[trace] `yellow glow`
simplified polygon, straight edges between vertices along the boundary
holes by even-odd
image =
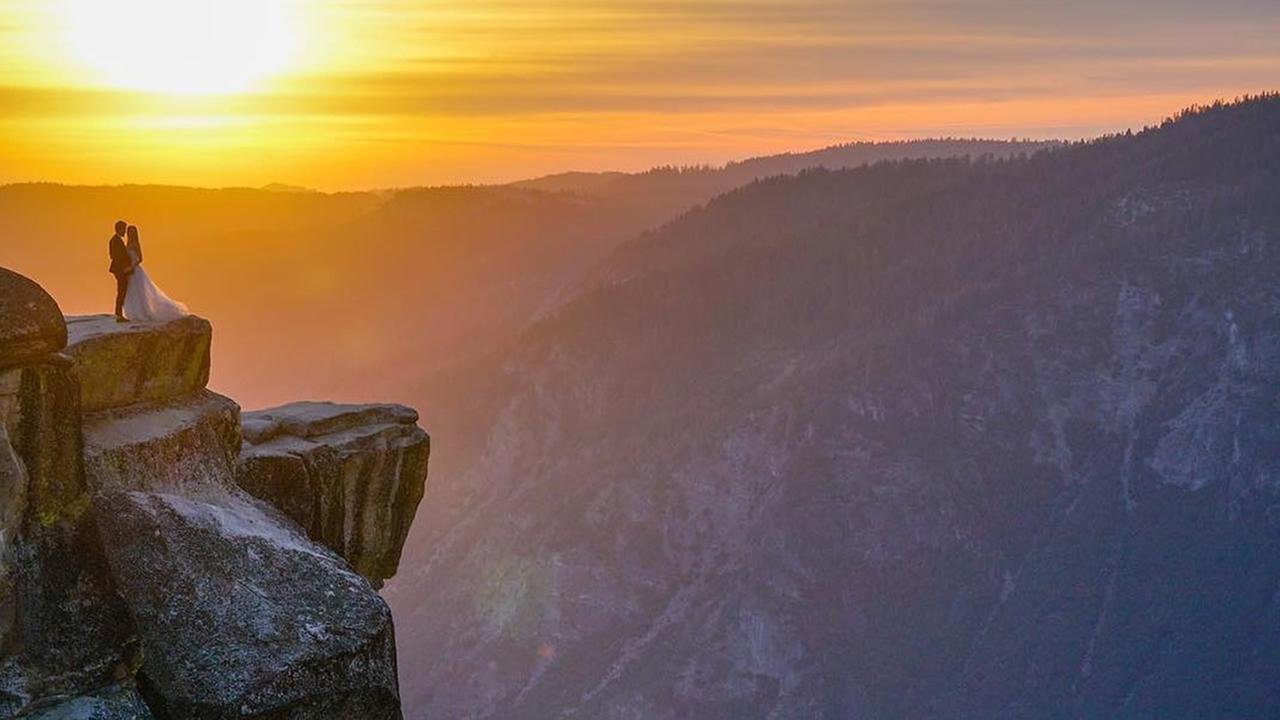
[[[296,44],[287,0],[64,0],[65,38],[74,56],[95,74],[97,83],[119,89],[171,93],[216,94],[246,91],[265,78],[285,71],[293,57]]]
[[[277,182],[331,189],[506,180],[566,170],[640,170],[654,165],[713,162],[855,140],[951,135],[1080,137],[1152,123],[1187,104],[1273,88],[1280,71],[1276,34],[1280,3],[1255,3],[1256,13],[1224,14],[1205,3],[1179,3],[1177,12],[1078,12],[1072,3],[1030,3],[1020,0],[927,3],[872,0],[201,0],[0,0],[0,183],[27,181],[255,185]],[[1087,0],[1100,8],[1126,3]]]

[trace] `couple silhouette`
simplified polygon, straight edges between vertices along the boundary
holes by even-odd
[[[190,315],[185,305],[170,298],[152,281],[142,266],[143,257],[138,228],[121,220],[115,223],[114,233],[109,242],[110,265],[109,270],[116,280],[115,319],[119,324],[132,321],[149,322],[166,322]]]

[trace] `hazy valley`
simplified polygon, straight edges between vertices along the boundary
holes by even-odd
[[[106,311],[112,292],[101,251],[117,214],[141,226],[153,274],[217,327],[211,386],[255,408],[298,397],[398,401],[418,407],[433,437],[432,472],[399,574],[384,591],[395,611],[401,682],[408,717],[627,718],[1189,717],[1277,710],[1280,430],[1277,246],[1280,230],[1280,104],[1274,96],[1196,113],[1142,133],[1068,145],[947,141],[851,146],[707,169],[554,176],[501,187],[435,188],[352,194],[140,187],[0,187],[6,232],[0,263],[38,280],[71,312]]]
[[[1280,105],[1273,97],[1188,115],[1157,129],[1008,161],[918,161],[768,180],[739,190],[621,247],[593,272],[591,288],[527,331],[516,346],[438,377],[423,394],[462,411],[463,432],[433,480],[404,572],[389,589],[399,617],[405,697],[423,716],[647,718],[728,717],[1245,717],[1276,709],[1277,471],[1277,235],[1280,207]]]

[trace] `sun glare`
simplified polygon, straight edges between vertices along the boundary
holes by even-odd
[[[295,52],[296,39],[287,0],[65,0],[66,39],[78,60],[93,74],[94,83],[121,89],[169,93],[223,94],[252,90],[256,84],[287,69]]]

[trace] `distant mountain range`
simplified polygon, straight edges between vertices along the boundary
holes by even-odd
[[[272,183],[262,186],[262,190],[273,192],[288,192],[305,193],[318,192],[315,190],[307,187],[278,183]]]
[[[1062,145],[1059,141],[1013,141],[950,138],[881,142],[853,142],[812,151],[760,157],[729,163],[723,166],[661,167],[640,173],[605,172],[601,173],[575,172],[557,174],[513,183],[514,187],[552,192],[569,192],[595,196],[634,196],[678,202],[677,198],[696,203],[704,202],[714,196],[757,180],[780,175],[794,174],[807,169],[844,169],[885,161],[947,157],[1003,157],[1019,154],[1030,154]]]
[[[415,390],[424,374],[505,345],[538,313],[569,297],[587,271],[622,243],[741,182],[811,163],[857,162],[930,153],[1029,153],[1041,144],[978,142],[880,144],[851,153],[836,149],[813,154],[808,162],[792,156],[751,161],[726,168],[591,176],[618,181],[612,190],[590,195],[560,190],[590,186],[593,182],[570,174],[556,188],[551,181],[532,181],[545,189],[495,186],[421,188],[328,194],[276,183],[261,189],[203,189],[157,186],[79,187],[39,184],[0,187],[0,212],[5,218],[5,241],[0,248],[0,263],[38,280],[71,312],[88,313],[108,310],[113,292],[102,261],[113,221],[122,217],[141,226],[150,270],[165,289],[214,321],[219,329],[213,383],[255,408],[305,396],[357,400],[383,396],[423,406]]]
[[[1156,128],[1016,158],[904,160],[847,170],[820,170],[750,183],[616,249],[517,342],[432,377],[419,391],[439,419],[431,481],[400,576],[392,584],[406,706],[416,718],[1262,718],[1280,713],[1280,242],[1280,95],[1192,110]],[[679,172],[547,180],[548,187],[596,196]]]

